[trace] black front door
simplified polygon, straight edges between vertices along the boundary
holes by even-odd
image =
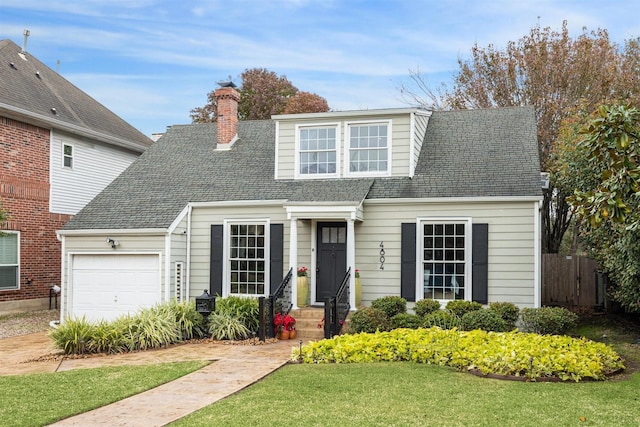
[[[316,281],[316,302],[324,302],[326,298],[333,296],[339,287],[346,272],[347,265],[346,248],[346,242],[347,230],[346,223],[340,222],[324,222],[317,224],[317,258]]]

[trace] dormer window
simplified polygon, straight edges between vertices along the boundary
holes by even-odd
[[[385,121],[378,123],[351,123],[347,125],[348,133],[348,150],[347,157],[349,160],[346,173],[348,175],[387,175],[390,170],[391,147],[390,140],[390,122]]]
[[[301,126],[297,128],[298,140],[298,172],[300,176],[309,177],[328,177],[337,176],[338,152],[338,125],[330,125],[328,126]]]

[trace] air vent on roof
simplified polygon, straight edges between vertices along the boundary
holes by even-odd
[[[27,29],[26,28],[23,32],[23,37],[24,35],[22,48],[20,53],[24,55],[25,53],[26,55],[27,40],[30,34],[30,31]]]

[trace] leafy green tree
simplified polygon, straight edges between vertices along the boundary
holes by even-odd
[[[509,42],[504,50],[491,45],[482,48],[476,44],[471,48],[471,59],[459,59],[459,71],[454,78],[453,86],[450,90],[444,85],[438,93],[431,91],[418,72],[411,75],[419,90],[427,93],[425,97],[404,88],[400,88],[407,101],[431,108],[483,108],[533,105],[536,114],[541,170],[548,170],[551,152],[558,135],[561,122],[580,104],[591,110],[600,103],[613,99],[633,100],[636,105],[640,98],[640,38],[625,41],[624,49],[611,41],[607,31],[603,29],[589,32],[585,29],[576,38],[570,37],[565,21],[560,31],[534,26],[528,34],[514,42]],[[542,227],[544,252],[553,253],[558,252],[563,236],[571,222],[571,210],[565,199],[566,194],[553,174],[550,187],[544,194]]]
[[[640,312],[640,110],[629,105],[617,104],[600,106],[595,113],[588,116],[583,113],[563,123],[551,166],[564,186],[574,188],[574,194],[567,199],[574,209],[578,218],[581,238],[588,251],[609,274],[615,284],[610,295],[629,312]]]
[[[329,111],[328,103],[324,98],[316,94],[300,91],[284,76],[278,76],[275,72],[262,68],[247,69],[241,74],[242,86],[239,90],[241,98],[238,107],[239,120],[256,120],[269,119],[272,115],[301,113],[322,112]],[[204,123],[216,121],[217,105],[214,94],[215,90],[207,94],[207,102],[205,106],[192,109],[190,115],[193,123]]]

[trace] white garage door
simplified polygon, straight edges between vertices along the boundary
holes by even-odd
[[[133,313],[142,307],[152,306],[160,301],[160,291],[161,287],[160,278],[159,256],[152,254],[115,254],[113,255],[74,255],[72,261],[71,284],[71,306],[69,311],[72,316],[80,317],[84,316],[89,320],[112,320],[124,313]]]

